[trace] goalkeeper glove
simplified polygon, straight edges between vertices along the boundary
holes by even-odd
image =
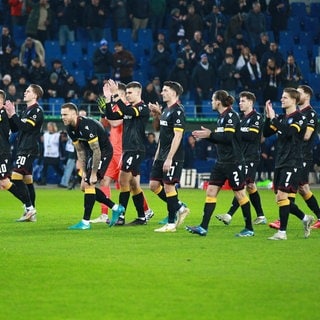
[[[97,99],[97,103],[100,113],[102,117],[105,117],[105,115],[107,104],[105,97],[101,96],[100,95]]]

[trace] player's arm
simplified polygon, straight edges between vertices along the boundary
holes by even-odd
[[[163,170],[164,172],[168,172],[170,169],[172,164],[172,160],[175,154],[178,149],[182,139],[184,130],[183,128],[179,128],[175,127],[174,130],[174,136],[172,141],[171,146],[166,159],[164,162],[163,166]]]
[[[92,163],[91,172],[90,183],[96,183],[97,181],[97,173],[100,165],[101,157],[101,151],[98,137],[96,137],[89,141],[88,142],[93,154],[92,157]]]
[[[77,156],[79,167],[82,173],[82,177],[85,177],[86,175],[86,152],[83,146],[79,141],[80,140],[75,140],[77,141],[73,141],[73,144],[75,148]]]

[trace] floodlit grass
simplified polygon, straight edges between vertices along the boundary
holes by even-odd
[[[320,230],[313,231],[309,239],[304,239],[301,222],[291,215],[289,222],[287,241],[271,241],[265,240],[275,232],[267,226],[256,226],[254,238],[235,238],[235,234],[243,228],[242,212],[238,211],[230,226],[225,226],[213,217],[207,238],[190,234],[181,227],[176,233],[158,234],[153,231],[166,213],[164,205],[156,196],[145,190],[150,205],[156,214],[147,226],[110,228],[102,224],[92,225],[92,230],[72,231],[66,228],[82,218],[83,196],[79,190],[37,189],[38,223],[17,223],[13,221],[23,213],[19,202],[4,190],[0,194],[0,253],[0,298],[1,304],[0,319],[191,319],[318,319],[319,247]],[[179,190],[180,199],[188,204],[192,212],[184,224],[193,225],[200,223],[205,195],[204,190]],[[260,190],[267,218],[271,221],[277,218],[278,212],[272,191]],[[219,194],[217,207],[214,214],[226,212],[232,198],[232,191],[223,191]],[[127,222],[136,218],[131,201],[127,215]],[[297,204],[307,212],[304,202],[297,196]],[[99,215],[99,206],[95,205],[93,218]],[[320,200],[320,190],[314,190],[314,194]],[[117,199],[119,193],[113,190],[113,199]]]

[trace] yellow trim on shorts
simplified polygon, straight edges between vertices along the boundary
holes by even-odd
[[[284,200],[279,200],[277,203],[278,206],[281,207],[290,205],[290,200],[288,199],[282,199]]]

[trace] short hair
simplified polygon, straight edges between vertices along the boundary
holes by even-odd
[[[142,86],[139,82],[135,81],[133,81],[129,82],[126,86],[126,89],[131,88],[138,88],[142,90]]]
[[[78,108],[75,104],[71,102],[66,102],[68,103],[64,103],[61,107],[61,109],[67,109],[76,111],[77,115],[78,113]]]
[[[215,99],[220,101],[221,102],[223,107],[231,107],[235,100],[233,96],[229,95],[229,93],[227,91],[223,90],[219,90],[214,93],[214,97]]]
[[[4,90],[0,90],[0,96],[2,96],[3,100],[6,100],[6,92]]]
[[[288,87],[283,89],[283,92],[288,93],[291,99],[295,99],[297,103],[298,101],[299,103],[300,98],[300,94],[299,92],[296,88]]]
[[[310,99],[313,95],[313,90],[310,86],[306,85],[299,85],[298,88],[302,89],[304,93],[308,94],[310,97]]]
[[[33,91],[36,95],[37,96],[37,100],[41,99],[43,96],[44,92],[41,86],[40,86],[36,84],[30,84],[29,86],[31,87]]]
[[[118,82],[118,89],[122,91],[125,91],[126,89],[126,84],[122,83],[123,82]]]
[[[181,84],[175,81],[164,81],[163,85],[168,87],[170,88],[174,91],[175,91],[177,96],[180,96],[183,92],[183,88]]]
[[[247,99],[252,101],[254,105],[255,101],[256,103],[256,98],[255,94],[249,91],[242,91],[242,93],[241,91],[239,95],[240,99],[242,97],[248,98]]]

